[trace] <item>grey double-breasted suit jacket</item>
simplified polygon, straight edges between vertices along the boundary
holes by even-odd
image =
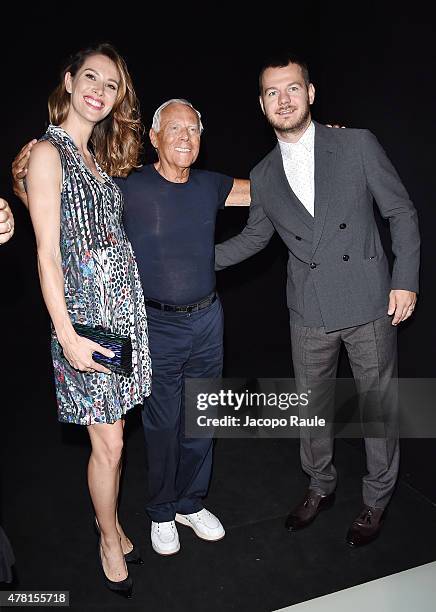
[[[251,171],[251,204],[248,222],[242,233],[216,246],[216,269],[220,270],[246,259],[266,246],[274,231],[278,232],[288,248],[287,299],[292,321],[302,325],[321,325],[328,332],[373,321],[386,314],[390,288],[418,291],[420,238],[416,211],[396,171],[373,134],[369,130],[349,129],[331,129],[315,122],[315,216],[311,216],[290,188],[285,174],[279,144]],[[373,204],[374,198],[382,216],[389,221],[394,259],[392,275],[381,242],[374,215]]]

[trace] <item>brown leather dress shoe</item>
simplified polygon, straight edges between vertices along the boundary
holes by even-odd
[[[321,495],[309,489],[308,490],[302,502],[293,509],[286,519],[285,526],[290,532],[301,529],[310,525],[321,511],[329,508],[333,505],[335,498],[335,494]]]
[[[363,510],[353,522],[347,533],[346,540],[349,545],[353,547],[358,547],[363,546],[371,542],[379,536],[384,516],[384,508],[372,508],[368,506],[364,506]]]

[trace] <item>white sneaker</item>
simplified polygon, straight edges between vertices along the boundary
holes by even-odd
[[[179,537],[176,526],[174,521],[166,522],[155,522],[153,521],[151,525],[151,541],[153,549],[160,555],[171,555],[177,553],[180,549]]]
[[[191,527],[199,538],[210,541],[216,541],[222,539],[225,535],[225,531],[219,519],[209,511],[203,508],[200,512],[184,515],[176,513],[175,520],[179,523]]]

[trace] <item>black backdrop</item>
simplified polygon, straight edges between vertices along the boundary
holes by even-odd
[[[16,217],[16,234],[11,242],[0,250],[0,327],[3,331],[1,373],[2,389],[9,399],[2,405],[2,425],[7,436],[7,410],[26,400],[22,374],[35,359],[48,359],[48,320],[39,290],[32,231],[27,212],[11,194],[9,168],[16,151],[30,138],[41,136],[47,125],[46,99],[56,82],[62,62],[69,54],[93,41],[111,41],[127,59],[140,101],[145,125],[149,125],[155,107],[170,97],[187,97],[202,112],[205,128],[198,166],[244,178],[274,144],[273,134],[261,114],[257,97],[257,73],[263,57],[283,44],[306,56],[317,92],[312,114],[317,121],[371,129],[386,149],[418,209],[423,242],[421,293],[413,319],[401,327],[399,335],[400,376],[407,377],[433,377],[435,359],[434,288],[435,175],[432,151],[435,140],[433,70],[433,25],[416,5],[408,14],[373,3],[353,7],[353,14],[325,3],[285,14],[277,7],[262,7],[268,11],[262,28],[248,23],[237,25],[231,17],[220,19],[182,7],[164,7],[153,15],[144,8],[119,7],[107,12],[104,22],[87,14],[88,8],[73,23],[71,15],[55,15],[45,21],[24,11],[20,20],[13,20],[2,35],[2,134],[0,152],[0,194],[10,201]],[[234,269],[219,274],[218,281],[226,316],[225,349],[225,371],[228,376],[291,376],[288,322],[285,299],[286,251],[278,238],[274,238],[265,251]],[[434,500],[434,441],[403,441],[403,477]],[[235,209],[220,212],[217,227],[218,242],[239,231],[244,224],[248,211]],[[389,251],[389,234],[385,223],[379,219],[382,237]],[[348,363],[341,359],[340,375],[349,375]],[[153,151],[147,146],[144,161],[153,161]],[[4,359],[9,351],[14,361]],[[209,34],[212,24],[218,31]]]

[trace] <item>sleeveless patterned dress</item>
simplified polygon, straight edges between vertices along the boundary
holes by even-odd
[[[136,262],[131,245],[127,238],[122,223],[123,201],[121,192],[109,176],[96,164],[102,181],[98,180],[86,165],[76,146],[66,131],[51,124],[41,140],[48,140],[59,151],[63,175],[60,218],[60,244],[66,305],[72,323],[99,325],[132,338],[133,372],[129,375],[78,372],[65,359],[52,325],[52,350],[59,421],[85,425],[115,422],[134,406],[143,402],[144,397],[150,394],[151,380],[151,365],[148,348],[146,315],[143,294]]]

